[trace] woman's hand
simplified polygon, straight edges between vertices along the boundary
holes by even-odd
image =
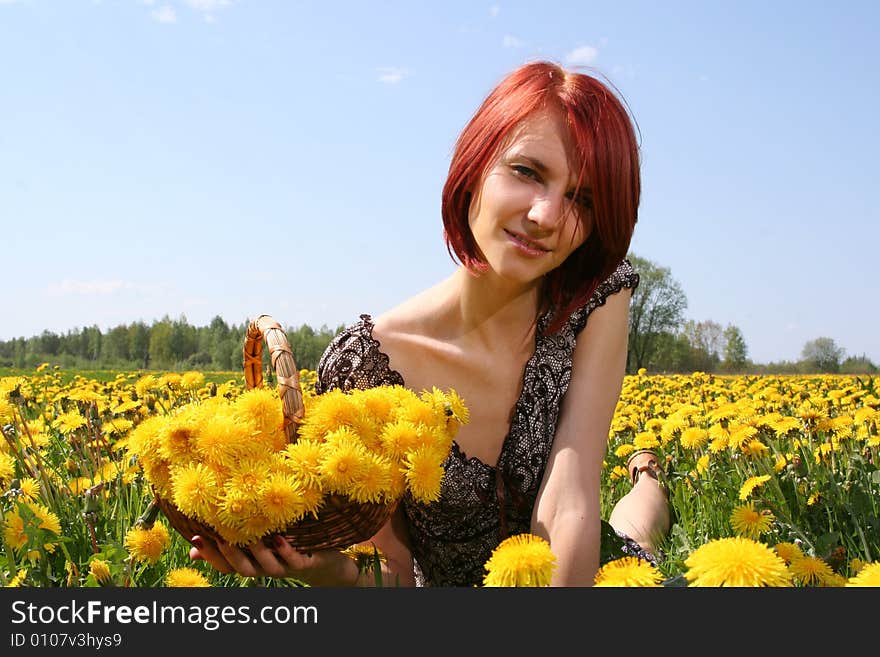
[[[295,550],[286,539],[280,536],[273,537],[274,549],[268,547],[260,540],[247,546],[247,552],[233,545],[220,541],[216,542],[203,536],[194,536],[191,540],[194,547],[189,550],[190,559],[205,561],[224,574],[235,573],[248,577],[294,578],[311,585],[352,586],[356,584],[358,576],[357,566],[350,558],[335,550],[322,550],[306,553]]]

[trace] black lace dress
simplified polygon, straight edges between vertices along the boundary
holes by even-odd
[[[402,507],[408,521],[417,584],[435,586],[477,586],[482,584],[484,565],[497,545],[507,536],[529,532],[532,512],[550,453],[561,403],[570,381],[573,351],[576,339],[594,308],[604,304],[608,296],[625,288],[635,288],[640,278],[626,259],[609,278],[601,284],[588,302],[573,313],[563,329],[552,335],[543,335],[550,317],[546,313],[539,320],[534,353],[526,364],[520,396],[516,403],[509,432],[504,441],[496,468],[474,457],[468,458],[455,442],[445,462],[439,502],[419,503],[406,493],[402,501]],[[373,336],[371,315],[363,314],[359,321],[336,336],[325,351],[318,365],[316,390],[319,394],[331,389],[364,389],[385,384],[405,385],[403,377],[389,365],[389,359]],[[624,551],[653,561],[653,557],[622,535]]]

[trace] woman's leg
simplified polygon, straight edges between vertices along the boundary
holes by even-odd
[[[612,509],[608,522],[614,529],[625,534],[654,555],[658,554],[657,549],[670,530],[670,516],[669,503],[666,490],[659,479],[662,474],[657,457],[652,451],[643,451],[633,454],[627,466],[633,484],[631,490],[620,499]]]

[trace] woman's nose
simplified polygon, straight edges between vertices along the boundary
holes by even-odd
[[[562,217],[565,208],[563,195],[544,195],[534,197],[527,217],[534,223],[543,228],[552,229],[558,224]]]

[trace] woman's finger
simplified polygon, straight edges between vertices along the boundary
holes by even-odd
[[[221,573],[228,574],[234,572],[233,568],[220,552],[214,542],[201,536],[195,536],[190,540],[194,547],[189,550],[189,555],[192,560],[204,560]]]
[[[261,541],[257,541],[249,546],[250,551],[256,561],[269,576],[276,577],[285,577],[288,573],[288,569],[286,565],[273,550],[268,547]]]
[[[222,555],[234,570],[241,575],[248,577],[258,577],[264,574],[255,562],[251,559],[249,555],[239,548],[226,542],[220,541],[217,546]]]

